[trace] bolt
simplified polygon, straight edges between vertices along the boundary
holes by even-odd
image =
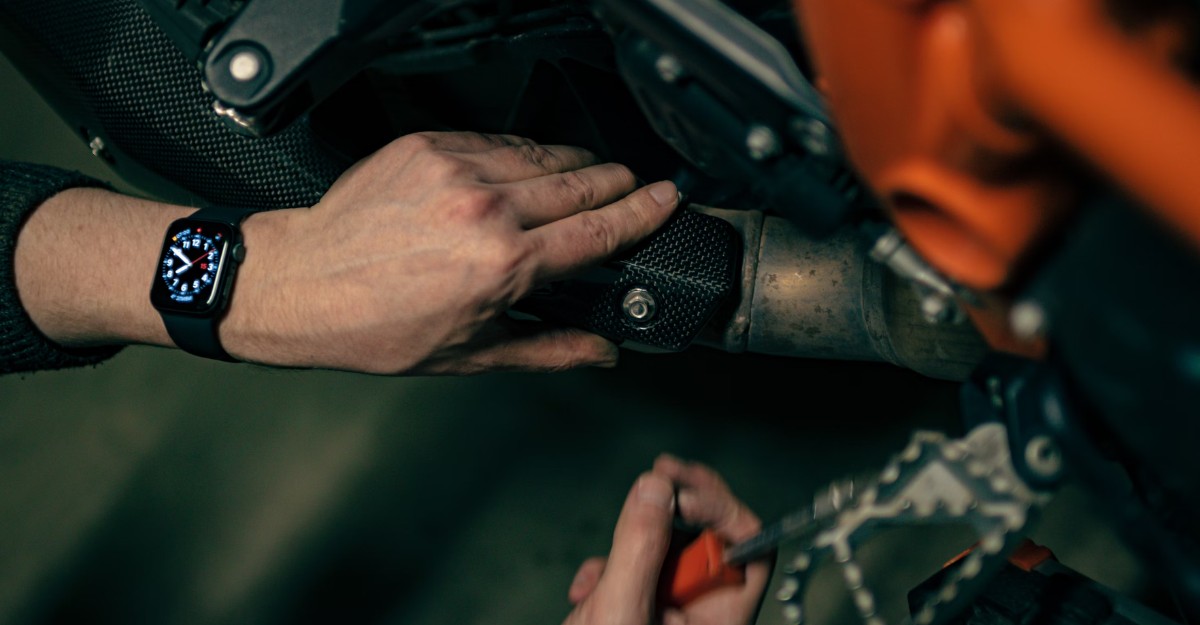
[[[806,122],[803,127],[803,138],[802,142],[805,148],[811,153],[820,156],[827,155],[831,150],[832,137],[830,128],[824,123],[819,120],[813,119]]]
[[[1024,301],[1016,304],[1010,312],[1009,319],[1010,328],[1017,337],[1023,340],[1035,340],[1044,336],[1047,324],[1045,309],[1035,301]]]
[[[214,99],[213,106],[213,111],[229,128],[240,134],[248,136],[259,136],[260,130],[256,118],[244,116],[235,109],[223,105],[220,101]]]
[[[93,155],[97,157],[104,157],[106,153],[106,146],[103,140],[99,136],[92,138],[88,145]]]
[[[939,293],[931,293],[922,298],[920,304],[923,319],[930,325],[936,325],[950,321],[953,317],[956,311],[954,304],[950,299]]]
[[[755,160],[764,160],[777,154],[780,150],[780,143],[778,137],[771,129],[761,125],[754,125],[747,134],[746,143],[750,156]]]
[[[622,309],[627,317],[631,320],[638,323],[645,323],[653,319],[657,311],[657,304],[653,295],[647,289],[636,287],[627,292],[622,303]]]
[[[655,67],[663,81],[667,83],[673,83],[680,79],[684,73],[684,68],[675,56],[668,54],[663,54],[656,59]]]
[[[1025,449],[1025,460],[1028,467],[1040,476],[1046,478],[1053,478],[1058,476],[1062,469],[1063,459],[1055,441],[1048,436],[1042,435],[1031,439]]]
[[[232,58],[229,65],[229,70],[232,77],[239,82],[248,82],[258,77],[263,69],[263,59],[259,53],[250,49],[246,49],[236,53]]]

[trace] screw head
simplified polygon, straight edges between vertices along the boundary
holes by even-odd
[[[255,50],[247,49],[238,52],[230,59],[229,70],[232,77],[239,82],[248,82],[258,77],[263,69],[263,59]]]
[[[663,54],[656,59],[655,68],[662,80],[667,83],[673,83],[677,81],[684,75],[685,71],[678,58],[670,54]]]
[[[657,313],[657,301],[651,292],[641,287],[635,287],[627,292],[622,302],[622,310],[628,319],[639,324],[644,324],[652,320]]]
[[[751,157],[755,160],[765,160],[779,153],[781,148],[779,140],[775,132],[766,126],[756,125],[749,130],[746,140],[746,146]]]
[[[1015,336],[1023,340],[1035,340],[1044,336],[1047,328],[1047,316],[1044,308],[1038,303],[1034,301],[1023,301],[1014,305],[1009,314],[1009,325]]]
[[[831,152],[832,136],[832,131],[826,124],[819,120],[812,119],[803,125],[803,144],[806,150],[815,155],[824,156]]]
[[[1046,478],[1056,478],[1063,469],[1063,458],[1057,444],[1048,436],[1042,435],[1031,438],[1025,449],[1025,461],[1028,467],[1040,476]]]

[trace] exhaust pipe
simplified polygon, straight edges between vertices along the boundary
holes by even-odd
[[[695,343],[734,353],[751,353],[802,358],[892,363],[935,379],[964,381],[990,349],[969,321],[931,323],[928,298],[923,298],[912,284],[872,258],[859,232],[850,228],[819,240],[805,235],[786,219],[751,210],[733,210],[694,206],[695,210],[729,221],[742,236],[744,252],[740,301],[735,308],[715,318]]]

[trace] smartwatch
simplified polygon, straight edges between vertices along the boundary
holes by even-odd
[[[150,293],[151,302],[161,316],[168,334],[178,347],[194,355],[230,362],[237,361],[222,348],[218,335],[218,325],[226,310],[237,269],[245,255],[239,223],[255,211],[251,209],[212,206],[203,208],[189,216],[172,222],[166,233]]]

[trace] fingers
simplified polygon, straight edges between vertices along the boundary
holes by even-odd
[[[424,375],[468,375],[492,371],[559,372],[584,367],[597,367],[610,368],[616,366],[619,358],[619,347],[602,337],[579,329],[550,326],[540,322],[506,320],[502,328],[494,331],[491,336],[479,336],[472,345],[470,355],[457,354],[445,361],[434,361],[423,366],[417,372]]]
[[[722,478],[711,469],[701,464],[685,462],[665,453],[657,459],[654,465],[654,472],[663,476],[678,485],[678,503],[680,514],[685,521],[693,524],[712,528],[725,539],[731,542],[740,542],[757,534],[761,528],[761,522],[755,514],[734,496]]]
[[[507,147],[537,145],[530,139],[513,135],[466,132],[420,132],[403,137],[397,141],[412,144],[413,149],[437,149],[453,152],[463,152],[467,153],[480,152]]]
[[[619,201],[598,209],[580,212],[529,232],[534,238],[533,243],[540,252],[535,277],[536,284],[561,278],[581,268],[601,262],[650,234],[666,222],[678,203],[678,191],[671,181],[663,181],[635,191]]]
[[[570,146],[545,146],[534,143],[503,146],[459,156],[475,164],[481,181],[488,183],[499,184],[526,180],[559,173],[577,170],[600,163],[598,157],[586,149]]]
[[[603,574],[593,594],[607,605],[621,612],[621,618],[614,618],[612,622],[630,623],[645,622],[653,610],[658,578],[669,545],[675,506],[673,485],[659,474],[647,473],[642,475],[628,495],[615,529],[612,547]]]
[[[584,168],[599,163],[598,157],[588,150],[573,146],[553,145],[543,146],[529,139],[516,136],[457,132],[426,132],[405,136],[395,142],[395,150],[411,155],[421,152],[436,151],[449,154],[471,165],[479,181],[495,184],[512,182]]]
[[[602,557],[594,557],[585,561],[579,568],[568,590],[568,599],[574,605],[584,601],[595,589],[603,573],[607,560]]]
[[[502,193],[517,215],[522,226],[531,229],[557,221],[578,213],[607,205],[619,200],[635,190],[638,180],[627,167],[618,164],[606,163],[560,173],[532,178],[513,184],[505,185]]]

